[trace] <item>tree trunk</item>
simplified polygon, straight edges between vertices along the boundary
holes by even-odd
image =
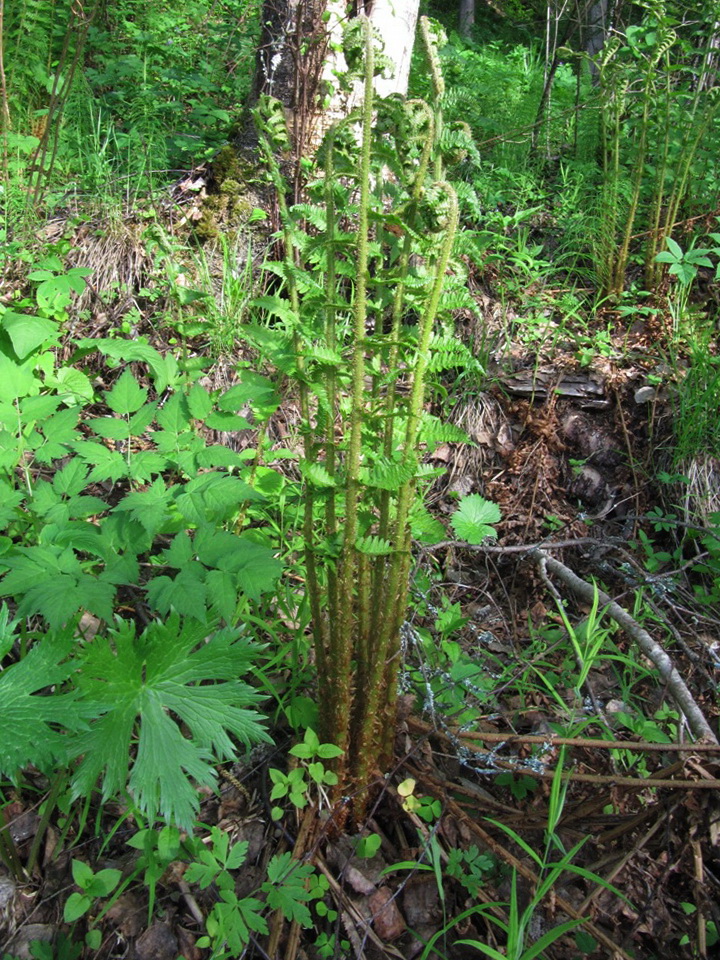
[[[475,0],[460,0],[459,7],[459,31],[461,36],[466,39],[471,39],[473,32],[475,20]]]
[[[331,123],[344,115],[359,99],[357,88],[348,94],[340,91],[336,75],[348,71],[343,55],[337,48],[342,41],[342,29],[356,6],[347,0],[265,0],[262,17],[263,31],[257,57],[254,90],[254,101],[263,93],[279,99],[285,107],[296,158],[311,153]],[[393,63],[392,76],[378,76],[375,81],[375,92],[382,97],[395,93],[406,94],[420,0],[373,0],[373,3],[357,3],[357,12],[364,12],[385,43],[385,54]]]

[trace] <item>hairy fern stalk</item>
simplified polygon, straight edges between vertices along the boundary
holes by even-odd
[[[284,279],[285,295],[260,298],[259,304],[274,320],[254,336],[284,360],[283,371],[297,383],[303,420],[304,532],[308,592],[316,652],[322,737],[340,746],[338,797],[354,793],[353,813],[362,811],[373,771],[384,769],[392,756],[400,659],[400,635],[407,604],[412,538],[441,538],[443,530],[423,506],[423,486],[434,472],[422,464],[422,453],[440,441],[467,439],[461,431],[444,425],[424,410],[428,372],[442,368],[445,348],[454,355],[447,365],[458,366],[458,342],[437,332],[441,301],[462,268],[457,264],[449,271],[458,223],[458,201],[453,187],[443,179],[434,112],[426,103],[373,97],[373,77],[378,68],[377,41],[365,19],[357,19],[346,33],[346,60],[359,66],[364,87],[363,106],[330,130],[319,153],[320,175],[309,188],[310,202],[288,209],[284,199],[286,188],[277,157],[289,143],[280,106],[266,98],[256,111],[261,147],[279,196],[285,259],[269,268]],[[477,366],[469,351],[461,351],[463,364]]]

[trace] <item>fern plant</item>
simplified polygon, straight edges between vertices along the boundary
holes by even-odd
[[[278,158],[290,143],[280,103],[264,97],[255,112],[263,157],[278,195],[284,258],[267,266],[283,282],[284,291],[254,300],[255,311],[268,319],[251,325],[243,333],[267,359],[297,384],[302,416],[303,459],[299,465],[305,482],[304,542],[308,594],[318,671],[321,738],[339,746],[337,798],[359,788],[353,811],[359,816],[368,797],[364,789],[373,770],[386,766],[393,751],[401,627],[407,604],[412,539],[444,536],[423,505],[422,491],[436,473],[422,464],[422,454],[442,441],[465,442],[464,432],[443,424],[424,409],[429,370],[459,364],[477,372],[480,366],[456,339],[452,351],[438,325],[452,322],[443,301],[449,274],[463,275],[462,265],[454,256],[458,219],[457,193],[445,178],[439,131],[440,112],[419,101],[375,100],[373,93],[377,40],[362,17],[350,24],[345,36],[346,59],[360,68],[365,97],[359,110],[330,130],[321,148],[318,180],[309,186],[309,202],[289,209],[284,198],[288,191]],[[433,32],[426,23],[423,31],[433,71],[435,101],[443,92]]]

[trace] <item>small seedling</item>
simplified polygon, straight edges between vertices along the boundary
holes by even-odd
[[[95,900],[101,898],[106,897],[115,889],[121,878],[121,871],[117,869],[107,868],[94,873],[90,866],[82,861],[72,860],[72,867],[73,880],[82,892],[75,892],[70,895],[64,906],[63,916],[66,923],[72,923],[90,911]]]

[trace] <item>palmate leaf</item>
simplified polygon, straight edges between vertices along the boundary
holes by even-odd
[[[97,718],[77,742],[74,755],[83,756],[73,781],[74,796],[87,795],[100,777],[105,800],[127,787],[141,811],[152,821],[159,815],[181,828],[190,829],[200,803],[196,785],[215,786],[216,778],[213,762],[235,758],[237,752],[231,736],[247,745],[271,739],[261,725],[263,719],[254,708],[260,696],[238,679],[258,655],[259,648],[240,635],[238,629],[224,629],[207,638],[207,629],[196,623],[183,623],[175,613],[164,623],[154,622],[137,638],[132,624],[122,623],[107,638],[97,639],[84,650],[77,685],[85,704],[91,705]],[[137,738],[137,752],[132,760],[131,744]]]
[[[20,770],[31,764],[44,772],[66,763],[69,740],[68,733],[75,733],[84,727],[83,716],[76,693],[55,693],[51,696],[43,695],[42,690],[62,684],[72,672],[74,665],[64,662],[73,641],[69,637],[47,638],[36,644],[23,659],[5,668],[0,675],[0,728],[6,733],[0,740],[0,776],[14,778]]]
[[[310,864],[301,864],[294,860],[291,853],[287,852],[273,857],[268,864],[268,881],[262,885],[261,890],[266,894],[268,905],[273,909],[279,909],[287,920],[296,922],[306,928],[312,926],[312,918],[306,903],[312,896],[306,886],[306,882],[314,870]]]
[[[499,522],[501,518],[500,510],[497,505],[476,494],[464,497],[451,519],[451,523],[458,537],[474,545],[481,544],[484,539],[497,536],[496,531],[490,524]]]

